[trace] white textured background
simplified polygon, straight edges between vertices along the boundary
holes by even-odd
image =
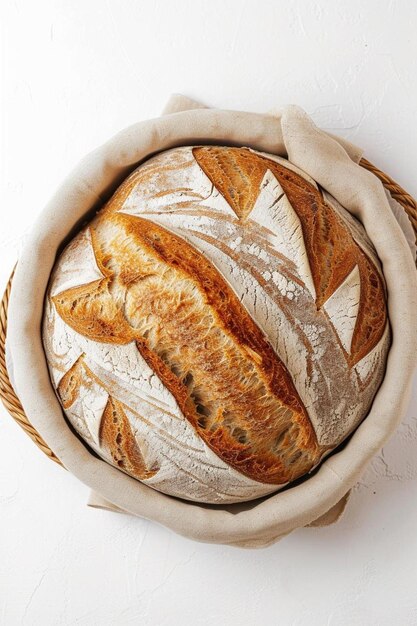
[[[417,6],[414,1],[344,1],[186,0],[167,1],[99,0],[6,0],[2,2],[2,180],[0,222],[0,285],[5,284],[19,251],[22,237],[61,180],[83,155],[123,127],[141,119],[158,116],[171,92],[181,92],[216,107],[263,111],[292,102],[302,105],[318,124],[365,147],[367,157],[388,172],[417,197],[416,163],[417,47],[415,37]],[[175,625],[384,626],[417,625],[417,388],[411,406],[395,436],[372,463],[353,494],[343,519],[331,528],[299,530],[272,547],[252,551],[192,542],[148,521],[86,507],[87,487],[42,455],[0,406],[0,625]]]

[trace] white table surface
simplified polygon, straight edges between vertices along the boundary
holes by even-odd
[[[416,2],[406,1],[325,1],[205,0],[145,1],[7,0],[2,3],[3,38],[2,182],[0,224],[0,282],[4,286],[17,257],[24,234],[63,178],[82,156],[125,126],[139,120],[159,115],[170,93],[180,92],[216,107],[263,112],[292,102],[301,105],[321,127],[343,136],[365,148],[366,156],[397,179],[410,193],[417,197],[417,106]],[[335,525],[324,529],[300,529],[268,549],[248,550],[193,542],[149,521],[86,507],[88,489],[67,472],[47,459],[0,406],[0,625],[175,625],[384,626],[417,624],[417,383],[412,404],[396,434],[371,464],[354,491],[344,517]]]

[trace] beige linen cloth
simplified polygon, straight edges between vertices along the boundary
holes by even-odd
[[[9,305],[6,350],[7,362],[14,386],[29,420],[70,472],[91,488],[88,505],[131,514],[156,521],[180,534],[199,541],[252,548],[269,546],[299,527],[327,525],[337,520],[343,511],[352,488],[373,456],[381,449],[402,419],[408,403],[417,355],[417,275],[414,264],[415,252],[413,231],[399,206],[393,202],[377,178],[358,165],[363,151],[345,140],[320,131],[300,107],[290,106],[263,114],[211,108],[175,93],[169,100],[160,117],[140,122],[123,130],[84,158],[64,181],[36,221],[25,243],[16,268]],[[382,262],[388,290],[388,308],[393,337],[385,376],[368,415],[344,447],[324,461],[317,472],[298,484],[259,500],[233,505],[208,505],[185,501],[158,492],[92,455],[66,425],[59,402],[50,382],[40,334],[44,295],[58,249],[79,227],[86,215],[100,207],[127,174],[151,154],[172,146],[214,143],[245,146],[284,156],[309,174],[364,224]]]

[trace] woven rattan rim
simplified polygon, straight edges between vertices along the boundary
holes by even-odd
[[[15,267],[8,281],[0,306],[0,396],[3,403],[9,413],[19,425],[43,452],[52,460],[64,467],[62,463],[30,423],[17,396],[16,395],[12,386],[7,371],[5,359],[5,344],[7,328],[7,311]],[[402,205],[410,220],[416,235],[416,243],[417,241],[417,201],[411,196],[389,176],[377,168],[366,159],[362,158],[359,164],[370,171],[378,177],[394,199]]]

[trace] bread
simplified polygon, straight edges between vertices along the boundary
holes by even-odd
[[[284,159],[246,148],[198,145],[169,149],[148,159],[127,177],[108,202],[62,251],[55,263],[46,294],[42,333],[51,380],[67,419],[83,442],[104,460],[151,487],[172,496],[208,503],[229,503],[254,499],[274,492],[316,468],[364,419],[384,375],[390,340],[386,289],[380,263],[362,225],[306,174]]]

